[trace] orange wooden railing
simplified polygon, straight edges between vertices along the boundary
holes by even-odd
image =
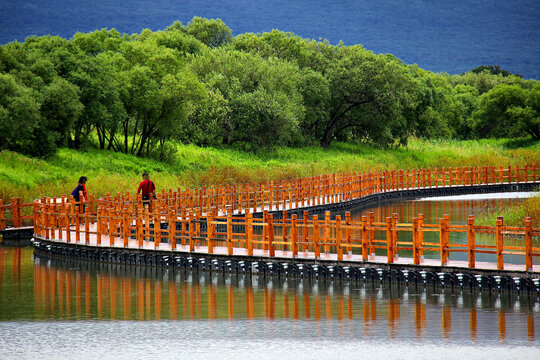
[[[181,189],[167,191],[162,190],[156,202],[159,210],[165,206],[174,206],[176,213],[207,213],[216,208],[223,213],[231,209],[235,213],[243,213],[247,208],[252,211],[273,210],[282,210],[347,201],[378,193],[391,191],[438,187],[469,186],[491,184],[532,182],[539,181],[535,164],[522,166],[495,167],[493,166],[406,170],[396,170],[373,173],[342,173],[289,180],[262,182],[258,183]],[[21,209],[33,207],[33,204],[22,204],[19,198],[13,198],[11,204],[4,204],[0,198],[0,231],[8,226],[21,227],[24,221],[29,222],[34,218],[29,214],[23,214]],[[121,196],[117,194],[113,199],[109,195],[99,202],[108,206],[113,202],[122,207],[128,206],[140,201],[135,197],[129,195]],[[94,204],[94,200],[89,200],[88,204]],[[103,205],[95,204],[96,208]]]
[[[4,200],[0,199],[0,231],[8,227],[22,227],[26,223],[31,224],[30,220],[33,220],[33,216],[31,211],[34,203],[21,203],[21,198],[12,198],[10,204],[4,204]]]
[[[292,257],[305,250],[312,251],[317,258],[322,253],[333,252],[341,262],[344,252],[348,254],[354,251],[362,254],[362,260],[367,261],[376,250],[385,252],[388,263],[392,263],[400,252],[409,252],[414,264],[419,264],[425,252],[438,252],[442,266],[446,264],[451,253],[468,252],[469,267],[475,268],[475,253],[495,254],[498,269],[504,269],[504,254],[524,255],[526,269],[532,269],[532,258],[539,255],[540,249],[532,246],[532,236],[540,236],[540,229],[533,229],[529,218],[522,227],[505,227],[501,218],[491,227],[475,226],[472,216],[467,225],[451,225],[447,215],[440,219],[438,224],[425,224],[423,215],[419,214],[411,223],[398,223],[396,215],[386,218],[384,222],[375,222],[373,215],[362,217],[361,221],[352,221],[348,212],[344,219],[339,216],[332,220],[328,212],[321,220],[316,214],[311,219],[306,211],[300,220],[296,215],[288,216],[286,210],[347,201],[378,193],[412,189],[506,183],[537,182],[536,167],[532,165],[520,167],[485,167],[388,171],[364,174],[354,173],[325,175],[299,179],[230,186],[161,191],[149,207],[144,206],[140,195],[124,194],[108,195],[96,201],[91,195],[88,201],[76,203],[73,198],[43,198],[34,202],[34,223],[36,236],[59,241],[92,244],[98,246],[143,247],[151,239],[155,248],[159,247],[158,238],[166,239],[174,251],[178,245],[188,246],[191,252],[198,246],[206,246],[209,254],[218,246],[225,247],[231,256],[238,247],[247,250],[247,255],[253,255],[253,249],[267,250],[269,258],[275,256],[275,249],[289,250]],[[495,234],[495,245],[475,244],[475,235],[481,233]],[[468,244],[451,244],[449,240],[451,232],[467,232]],[[524,242],[517,246],[505,244],[504,235],[520,236]],[[424,235],[428,232],[438,232],[439,242],[425,242]],[[399,240],[399,233],[411,232],[410,241]],[[282,219],[275,219],[269,211],[284,211]],[[263,212],[263,218],[255,218],[252,212]],[[130,238],[136,238],[136,245],[130,244]],[[153,226],[165,227],[157,232]]]
[[[343,202],[361,198],[369,195],[402,190],[512,183],[537,182],[540,178],[537,174],[535,165],[502,168],[488,167],[405,170],[397,170],[374,173],[343,173],[296,179],[214,187],[188,188],[184,190],[162,190],[154,204],[158,210],[168,207],[173,207],[176,213],[208,213],[218,208],[218,212],[225,213],[231,209],[234,213],[244,213],[246,209],[257,212],[267,209],[271,211],[282,210]],[[99,207],[131,208],[134,212],[134,207],[142,201],[129,193],[123,195],[118,193],[113,198],[109,194],[100,200]]]
[[[233,216],[231,211],[225,215],[217,215],[217,209],[203,217],[198,214],[186,214],[179,217],[171,207],[168,213],[150,213],[146,207],[137,207],[138,212],[127,211],[127,208],[98,208],[96,213],[76,211],[73,203],[49,199],[36,205],[35,233],[37,237],[67,243],[128,248],[159,248],[162,241],[170,244],[170,250],[193,251],[205,246],[205,252],[212,254],[216,248],[226,249],[225,253],[229,255],[241,254],[254,256],[254,249],[263,249],[268,257],[276,257],[276,250],[287,251],[287,257],[296,258],[301,251],[313,252],[315,258],[320,258],[322,254],[335,254],[337,261],[347,260],[347,254],[361,254],[362,261],[371,261],[376,251],[384,253],[387,263],[393,263],[398,256],[412,258],[412,264],[421,264],[424,253],[438,253],[441,266],[447,265],[452,254],[463,252],[468,253],[468,268],[476,268],[476,253],[495,254],[498,269],[504,269],[504,255],[523,255],[526,270],[532,270],[533,257],[540,256],[540,247],[533,247],[533,237],[540,237],[540,229],[531,227],[531,219],[527,218],[523,227],[504,226],[502,217],[498,218],[495,226],[475,226],[473,215],[469,217],[467,225],[451,224],[447,215],[443,216],[437,224],[426,224],[421,213],[410,223],[397,223],[398,215],[394,214],[381,222],[375,222],[373,213],[362,217],[361,221],[352,221],[349,212],[343,218],[339,215],[332,219],[329,211],[321,218],[317,215],[310,216],[306,211],[300,220],[295,213],[290,217],[284,210],[281,219],[274,219],[274,215],[265,210],[262,218],[254,218],[251,213]],[[467,243],[450,243],[450,233],[467,232]],[[494,234],[495,240],[487,243],[476,241],[478,234]],[[427,232],[438,232],[438,242],[429,242],[424,240]],[[512,235],[511,243],[503,237]],[[404,239],[405,232],[410,234]]]

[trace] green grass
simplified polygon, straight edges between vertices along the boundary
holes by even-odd
[[[523,201],[517,205],[504,208],[499,208],[495,207],[486,209],[479,214],[476,219],[476,224],[484,226],[493,226],[496,222],[497,216],[502,216],[504,225],[511,226],[515,226],[519,227],[524,226],[524,221],[526,217],[531,217],[532,223],[532,227],[536,228],[540,228],[540,192],[534,196]]]
[[[176,154],[173,159],[165,162],[101,150],[79,151],[63,149],[48,160],[34,159],[5,150],[0,153],[0,197],[5,200],[18,195],[25,202],[43,196],[55,196],[71,193],[81,175],[88,176],[88,190],[96,196],[102,196],[108,192],[136,191],[142,172],[147,170],[159,189],[164,188],[242,183],[286,179],[338,172],[358,172],[391,169],[409,169],[427,167],[449,167],[482,165],[535,164],[540,166],[540,142],[505,140],[460,141],[450,140],[429,141],[412,138],[407,148],[381,149],[359,144],[336,143],[325,150],[319,147],[281,148],[270,152],[248,153],[226,148],[203,148],[191,145],[176,144]]]

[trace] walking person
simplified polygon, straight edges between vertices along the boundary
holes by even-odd
[[[147,205],[149,206],[149,210],[151,213],[152,209],[152,197],[155,198],[155,186],[154,182],[149,179],[149,176],[147,172],[142,173],[143,180],[139,185],[137,193],[138,194],[142,192],[142,196],[143,204]]]
[[[85,205],[80,203],[81,199],[80,196],[81,192],[83,196],[83,200],[87,201],[88,199],[87,191],[86,186],[87,179],[85,176],[81,176],[78,181],[78,183],[77,187],[73,190],[71,194],[74,198],[77,204],[78,210],[79,208],[79,213],[84,213],[85,211]]]

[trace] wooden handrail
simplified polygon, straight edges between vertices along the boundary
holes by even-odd
[[[254,212],[283,210],[308,206],[322,205],[352,200],[377,193],[436,187],[471,186],[482,184],[493,184],[515,182],[538,182],[536,164],[503,168],[491,166],[456,168],[401,170],[384,171],[372,173],[343,173],[315,176],[299,179],[274,181],[246,184],[181,189],[157,192],[157,199],[150,202],[155,209],[149,208],[150,212],[156,213],[159,218],[173,211],[177,214],[188,213],[201,213],[206,216],[217,210],[217,214],[223,214],[230,210],[235,214],[245,213],[247,208]],[[107,209],[113,208],[119,213],[123,208],[129,214],[127,218],[136,218],[136,214],[140,213],[141,196],[128,193],[124,195],[118,193],[113,197],[109,194],[105,197],[95,201],[90,193],[89,201],[82,201],[78,208],[86,208],[91,215],[95,215],[98,208]],[[0,230],[11,224],[15,227],[21,227],[24,220],[39,221],[40,216],[22,216],[21,208],[33,207],[35,212],[40,209],[33,204],[21,204],[20,198],[13,198],[11,204],[6,205],[0,202]],[[73,199],[60,198],[53,201],[74,203]],[[373,251],[373,244],[369,242],[370,255]],[[74,214],[75,209],[72,205],[70,215]]]
[[[206,217],[199,212],[176,214],[170,206],[165,217],[162,208],[150,214],[147,207],[137,213],[129,213],[127,208],[98,208],[97,214],[81,213],[72,209],[77,205],[72,202],[61,203],[49,200],[39,203],[35,232],[38,237],[65,243],[76,243],[99,246],[147,248],[149,244],[156,250],[163,240],[171,245],[171,250],[179,250],[178,243],[188,247],[182,251],[194,251],[201,246],[206,246],[210,254],[218,247],[225,248],[228,255],[238,254],[240,250],[252,256],[254,248],[264,250],[269,258],[275,257],[277,249],[291,257],[297,256],[300,250],[313,252],[315,259],[335,255],[337,261],[348,260],[354,253],[361,254],[364,261],[372,261],[376,250],[385,252],[387,263],[393,263],[398,253],[402,257],[410,257],[415,265],[423,264],[422,255],[428,252],[433,254],[438,253],[441,265],[447,265],[453,254],[464,252],[468,254],[468,268],[476,269],[475,254],[493,254],[496,260],[497,269],[504,270],[504,255],[524,255],[524,270],[531,271],[534,257],[540,256],[540,247],[533,247],[532,237],[540,235],[540,228],[531,228],[531,218],[526,219],[523,227],[503,226],[503,218],[498,218],[496,226],[474,226],[474,216],[469,216],[467,225],[452,225],[447,214],[440,218],[438,224],[425,224],[421,213],[410,223],[397,223],[398,214],[387,217],[385,222],[373,222],[374,213],[370,213],[359,221],[351,221],[349,211],[345,215],[345,222],[338,216],[332,220],[328,215],[321,219],[315,214],[310,219],[305,211],[303,219],[299,221],[296,214],[289,216],[284,210],[281,219],[276,219],[266,211],[261,219],[253,218],[251,212],[233,217],[231,211],[226,214],[218,215],[215,210]],[[467,233],[467,243],[450,243],[450,233]],[[485,233],[495,234],[494,245],[480,243],[478,236]],[[425,232],[437,232],[440,240],[436,242],[424,241]],[[509,235],[518,240],[519,244],[507,244],[503,238]],[[406,233],[412,233],[412,242],[399,240]],[[130,243],[131,234],[136,234],[137,240]],[[412,255],[401,255],[412,250]]]

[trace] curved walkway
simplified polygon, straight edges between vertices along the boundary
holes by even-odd
[[[108,197],[86,204],[87,212],[76,212],[82,206],[64,198],[43,199],[34,203],[35,245],[38,252],[64,256],[73,256],[88,260],[133,264],[168,265],[184,264],[188,259],[211,269],[213,261],[235,263],[237,268],[266,271],[266,263],[275,264],[278,269],[303,267],[329,270],[340,274],[373,268],[419,273],[423,272],[517,277],[531,280],[540,278],[540,265],[535,263],[540,256],[540,248],[533,247],[532,238],[540,235],[540,229],[531,228],[530,221],[522,227],[504,227],[502,219],[493,227],[475,226],[473,217],[467,225],[452,225],[446,216],[436,224],[426,224],[421,213],[410,223],[397,223],[397,216],[387,218],[385,222],[374,222],[372,217],[366,216],[359,222],[352,222],[348,213],[332,218],[327,211],[320,219],[317,213],[331,208],[340,209],[382,199],[465,193],[538,189],[540,182],[534,166],[510,169],[492,168],[421,170],[414,172],[388,172],[373,174],[337,174],[278,183],[252,184],[219,189],[190,189],[160,193],[151,211],[131,195]],[[467,232],[468,244],[454,244],[449,241],[451,232]],[[477,244],[474,237],[481,233],[494,234],[495,245]],[[524,255],[524,265],[503,263],[505,254]],[[493,254],[495,261],[488,263],[474,261],[477,253]],[[425,232],[438,232],[439,241],[431,244],[423,240]],[[523,237],[523,245],[505,244],[505,237]],[[452,260],[451,253],[467,252],[469,261]],[[439,259],[425,259],[424,253],[439,253]],[[401,240],[400,233],[412,233],[412,241]]]

